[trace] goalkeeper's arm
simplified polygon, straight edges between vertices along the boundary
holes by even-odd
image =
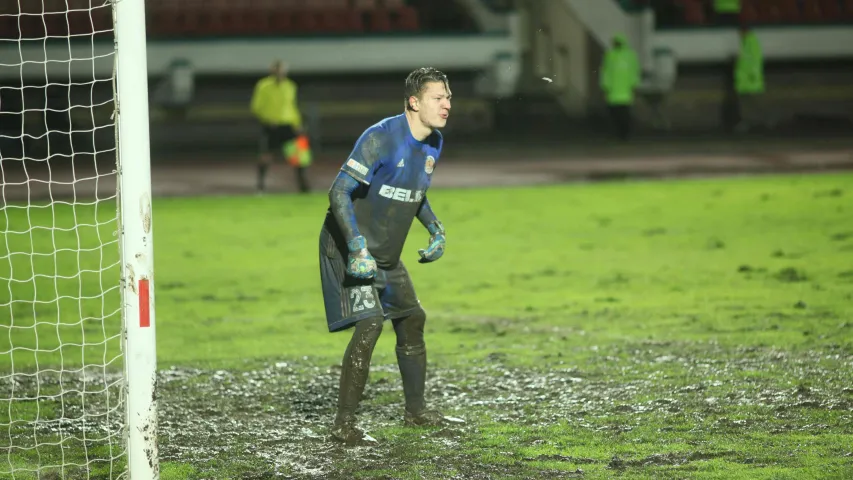
[[[331,211],[334,216],[347,243],[348,244],[361,235],[358,229],[352,199],[352,194],[359,186],[360,182],[345,172],[340,172],[333,183],[329,192],[329,198]]]
[[[365,239],[358,230],[352,198],[352,194],[361,183],[345,172],[340,172],[334,182],[329,192],[330,209],[345,239],[349,253],[348,266],[348,273],[358,278],[371,278],[375,275],[376,267],[375,261],[368,251]]]
[[[417,217],[423,226],[429,230],[431,225],[440,225],[441,223],[437,218],[433,211],[429,202],[427,198],[425,197],[422,202],[417,214]]]
[[[443,225],[437,218],[432,209],[426,196],[422,202],[417,214],[417,218],[421,223],[430,233],[430,242],[428,248],[417,251],[421,256],[419,263],[427,263],[437,260],[443,255],[446,242],[446,237]]]

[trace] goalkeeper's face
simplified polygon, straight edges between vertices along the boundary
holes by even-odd
[[[439,129],[445,127],[451,108],[451,93],[448,86],[443,82],[429,82],[424,87],[418,100],[418,116],[420,121],[426,126],[433,129]]]

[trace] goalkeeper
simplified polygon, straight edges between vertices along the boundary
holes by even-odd
[[[436,163],[442,150],[443,138],[438,129],[445,126],[451,106],[448,80],[442,72],[431,68],[421,68],[410,73],[405,82],[405,112],[388,118],[368,128],[358,139],[348,160],[344,163],[329,192],[330,203],[320,237],[320,271],[328,329],[335,332],[354,327],[353,335],[343,357],[337,413],[332,430],[332,438],[350,445],[372,443],[376,441],[355,426],[355,412],[366,383],[372,354],[385,320],[391,320],[396,334],[396,355],[402,379],[405,401],[404,421],[408,425],[437,425],[461,421],[427,408],[424,396],[426,369],[426,351],[423,334],[426,316],[417,297],[405,265],[400,258],[406,238],[415,216],[430,234],[427,248],[419,250],[419,263],[430,263],[442,257],[445,247],[445,229],[434,213],[426,196]]]

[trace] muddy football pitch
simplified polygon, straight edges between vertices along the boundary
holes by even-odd
[[[416,250],[425,247],[428,235],[416,222],[403,254],[427,314],[428,402],[446,413],[467,420],[463,426],[413,429],[402,425],[403,395],[394,353],[394,332],[387,324],[377,346],[359,414],[361,425],[380,442],[376,447],[345,448],[327,440],[335,410],[341,358],[351,334],[326,331],[317,264],[318,233],[328,203],[325,194],[162,198],[154,203],[160,472],[163,479],[355,479],[511,479],[598,478],[853,479],[853,174],[824,174],[556,185],[531,188],[435,189],[429,199],[448,230],[446,255],[434,264],[418,265]],[[9,478],[109,478],[123,466],[119,439],[106,435],[121,413],[75,421],[118,394],[112,382],[82,405],[74,394],[63,394],[61,403],[25,399],[28,393],[74,392],[93,388],[80,364],[90,358],[108,364],[120,347],[114,331],[84,319],[101,318],[118,307],[115,295],[87,273],[66,279],[60,272],[97,271],[102,279],[117,272],[109,245],[115,227],[107,221],[115,212],[57,205],[52,209],[7,209],[2,278],[12,279],[0,299],[18,323],[0,331],[0,348],[20,371],[42,371],[38,377],[8,377],[0,387],[0,471]],[[34,259],[24,253],[65,246],[75,253]],[[41,319],[59,315],[70,328],[32,324],[33,312]],[[63,292],[78,300],[73,310],[63,311]],[[56,227],[83,223],[93,226],[69,230]],[[59,300],[10,303],[10,298]]]

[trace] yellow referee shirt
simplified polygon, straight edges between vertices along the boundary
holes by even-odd
[[[290,125],[297,129],[302,127],[302,118],[297,103],[297,86],[291,79],[287,78],[279,80],[276,76],[268,76],[258,81],[255,87],[251,101],[251,111],[262,124],[275,126],[284,125]]]

